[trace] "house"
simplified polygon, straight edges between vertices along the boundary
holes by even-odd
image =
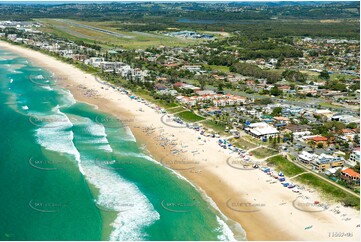
[[[272,118],[276,121],[275,122],[282,124],[289,124],[290,122],[289,118],[281,116],[277,116]]]
[[[291,91],[291,87],[288,85],[281,85],[277,87],[278,89],[279,90],[283,92],[283,93],[287,93],[290,89]]]
[[[176,88],[180,88],[186,83],[179,82],[177,82],[173,84],[173,87]]]
[[[357,132],[353,131],[355,130],[349,129],[342,129],[341,131],[343,135],[343,137],[345,140],[352,141],[354,138]]]
[[[316,110],[314,111],[314,115],[320,116],[325,118],[327,120],[331,120],[331,117],[335,114],[332,111],[325,109],[321,110]]]
[[[351,116],[353,115],[347,115],[337,114],[331,117],[332,122],[333,121],[337,121],[342,122],[346,124],[353,123],[351,122],[360,123],[360,121],[359,117]]]
[[[251,87],[255,86],[255,81],[253,80],[247,80],[246,83],[247,86]]]
[[[360,184],[360,174],[354,171],[353,169],[349,168],[345,168],[343,169],[342,169],[340,177],[341,180],[346,182],[358,185]]]
[[[298,160],[304,163],[309,164],[317,158],[318,156],[315,154],[310,153],[306,151],[302,151],[298,156]]]
[[[323,146],[327,146],[327,144],[328,138],[321,136],[310,136],[306,138],[306,139],[308,143],[313,141],[313,143],[314,141],[316,145],[321,144],[323,144]]]
[[[351,153],[348,161],[347,162],[350,166],[354,166],[358,164],[356,163],[360,163],[360,147],[357,148]]]
[[[287,132],[293,132],[291,133],[298,132],[303,132],[308,131],[312,128],[308,125],[300,125],[290,124],[286,126],[284,131]]]
[[[310,94],[314,96],[317,95],[318,86],[312,85],[297,85],[296,88],[298,94]]]
[[[227,99],[219,99],[217,100],[213,100],[213,105],[216,107],[226,106],[228,104]]]
[[[165,85],[158,83],[154,85],[154,88],[159,91],[162,90],[166,90],[167,88]]]
[[[88,64],[93,66],[94,67],[100,67],[100,65],[103,61],[104,63],[104,58],[96,57],[92,57],[85,61],[85,64]]]
[[[201,66],[199,65],[194,65],[192,66],[186,65],[182,67],[182,69],[187,70],[191,72],[200,72],[201,70]]]

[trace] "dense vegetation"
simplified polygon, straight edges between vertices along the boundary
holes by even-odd
[[[233,64],[230,69],[233,72],[241,74],[247,76],[253,76],[259,78],[266,78],[270,83],[274,83],[281,79],[281,75],[278,73],[273,71],[269,71],[263,70],[256,65],[252,64],[238,62],[238,63]]]
[[[359,38],[359,2],[335,2],[331,3],[313,2],[293,2],[265,3],[259,2],[257,3],[214,3],[210,4],[204,3],[136,3],[84,4],[40,5],[42,4],[24,6],[19,4],[0,4],[0,20],[30,20],[36,18],[63,18],[92,21],[115,21],[112,26],[122,30],[137,31],[164,31],[170,28],[216,31],[239,31],[249,35],[257,36],[280,37],[287,35],[308,36],[328,36],[354,38]]]

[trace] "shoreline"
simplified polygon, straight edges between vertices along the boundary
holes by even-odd
[[[229,156],[216,143],[217,139],[202,137],[201,141],[196,138],[200,135],[195,131],[185,128],[174,128],[166,125],[160,121],[162,115],[143,103],[132,100],[127,96],[96,81],[92,75],[85,73],[71,65],[59,61],[54,58],[33,50],[13,45],[0,41],[0,46],[27,58],[36,65],[52,72],[57,76],[69,76],[60,83],[73,94],[76,100],[97,106],[101,111],[111,114],[121,119],[126,120],[132,117],[133,121],[126,123],[136,138],[138,143],[144,145],[156,161],[163,163],[165,157],[175,160],[180,158],[195,162],[191,169],[186,165],[167,165],[180,174],[211,198],[223,214],[234,221],[238,222],[246,232],[248,240],[346,240],[359,240],[359,231],[354,220],[359,218],[359,212],[350,208],[341,208],[354,219],[350,222],[343,221],[340,216],[328,211],[321,213],[314,213],[298,211],[292,207],[292,203],[299,195],[274,184],[270,184],[266,181],[269,177],[258,170],[243,171],[232,168],[225,163]],[[178,150],[182,150],[185,145],[188,151],[178,156],[171,153],[172,148],[163,146],[158,143],[157,136],[176,140]],[[265,205],[255,212],[238,211],[229,207],[229,201],[239,204],[244,203],[264,204]],[[353,238],[332,238],[328,234],[333,232],[353,232]],[[97,95],[89,96],[85,94],[92,89]],[[312,225],[312,229],[306,230],[305,227]],[[310,196],[319,199],[314,193]],[[192,153],[191,149],[198,151]],[[144,111],[139,111],[140,107]]]

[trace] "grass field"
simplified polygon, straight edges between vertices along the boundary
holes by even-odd
[[[214,121],[210,120],[206,120],[202,122],[202,125],[204,125],[204,127],[209,128],[213,130],[217,133],[221,135],[226,135],[227,133],[225,131],[225,127],[224,125],[216,124]]]
[[[69,20],[61,19],[62,20],[54,19],[38,19],[38,21],[46,25],[42,29],[42,31],[53,33],[60,37],[66,38],[74,41],[79,40],[94,44],[94,41],[104,48],[109,49],[116,47],[129,48],[140,48],[157,47],[162,45],[167,46],[186,46],[199,43],[201,40],[187,39],[183,39],[174,37],[170,37],[157,33],[153,33],[122,31],[117,28],[117,23],[109,22],[90,22]],[[102,30],[111,31],[120,36],[116,36],[84,27],[85,26],[94,27],[102,29]]]
[[[190,111],[185,111],[177,114],[175,115],[177,116],[183,120],[187,122],[195,122],[200,121],[205,119],[197,115]]]
[[[180,106],[179,107],[171,108],[172,109],[167,109],[166,111],[171,114],[183,111],[185,111],[185,108],[184,108]]]
[[[278,170],[282,171],[285,175],[291,177],[299,174],[306,171],[304,169],[299,167],[281,156],[277,156],[267,159],[267,161],[268,165],[272,165],[273,166]]]
[[[230,67],[226,66],[210,65],[205,65],[205,67],[208,67],[212,70],[214,70],[226,73],[230,72]]]
[[[261,148],[256,149],[250,152],[257,158],[261,158],[260,159],[277,154],[279,152],[277,152],[273,150],[261,147]]]
[[[335,108],[342,108],[342,106],[340,105],[336,105],[329,103],[325,102],[322,102],[318,104],[322,107]]]
[[[248,150],[249,149],[255,148],[258,146],[246,140],[241,137],[238,139],[234,139],[232,140],[232,144],[233,144],[238,147],[244,149]]]
[[[322,192],[325,196],[329,198],[353,207],[360,209],[360,199],[355,196],[353,196],[349,194],[335,186],[321,179],[320,179],[313,174],[307,173],[295,178],[295,180],[296,180],[304,184],[314,188]]]
[[[351,206],[355,207],[356,209],[360,209],[360,201],[358,197],[354,196],[327,182],[323,180],[311,173],[305,173],[295,178],[295,180],[305,185],[307,185],[317,190],[321,193],[328,198],[345,204]],[[269,165],[273,165],[276,169],[283,172],[286,176],[291,177],[302,173],[306,171],[306,170],[296,165],[289,161],[285,158],[281,156],[277,156],[269,159],[267,161]]]
[[[175,103],[168,103],[162,100],[156,99],[153,98],[147,91],[141,90],[136,90],[138,91],[134,91],[134,94],[141,97],[146,100],[153,103],[154,104],[159,105],[161,107],[166,109],[169,108],[177,107],[179,105]]]

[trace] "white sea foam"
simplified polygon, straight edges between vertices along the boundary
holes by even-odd
[[[129,127],[124,127],[126,136],[122,137],[122,140],[136,142],[136,139],[131,130]]]
[[[185,177],[176,171],[168,167],[164,166],[162,166],[172,172],[175,175],[180,179],[184,180],[197,190],[202,196],[206,201],[206,202],[210,204],[219,216],[216,215],[219,226],[217,229],[222,233],[218,237],[218,239],[224,241],[230,241],[245,240],[246,238],[245,232],[241,226],[241,225],[233,221],[232,221],[234,229],[235,231],[236,229],[239,234],[242,234],[242,236],[236,236],[239,237],[243,237],[235,239],[235,235],[232,230],[229,226],[225,221],[230,221],[230,219],[223,214],[220,210],[217,205],[205,192],[205,191],[198,187],[197,187],[192,183]],[[159,162],[152,158],[146,155],[146,159],[151,161],[156,164],[161,165]]]
[[[148,226],[160,219],[160,216],[146,197],[141,192],[136,185],[124,179],[112,171],[104,169],[94,165],[83,165],[85,175],[89,182],[98,188],[100,192],[97,202],[101,207],[118,211],[118,215],[114,222],[111,224],[114,229],[110,236],[110,241],[125,241],[144,240],[147,235],[141,230],[146,226]]]
[[[59,102],[61,107],[69,107],[75,104],[76,102],[76,101],[74,97],[69,90],[60,89],[56,91],[60,94],[61,94]]]
[[[53,87],[41,85],[40,87],[47,90],[51,91],[55,89],[51,88]]]
[[[80,118],[80,122],[83,127],[84,125],[85,132],[92,137],[91,138],[86,140],[81,142],[85,143],[98,144],[96,148],[111,152],[113,151],[111,147],[107,138],[107,135],[104,126],[95,122],[88,118],[79,117],[78,116],[78,121]]]
[[[234,233],[232,231],[224,221],[217,216],[216,216],[218,224],[219,224],[218,231],[222,234],[217,237],[220,241],[236,241],[236,239],[234,237]]]
[[[47,117],[52,120],[54,120],[50,123],[46,124],[42,127],[38,128],[35,133],[36,138],[38,143],[44,148],[49,150],[72,155],[79,164],[80,160],[80,155],[75,146],[73,142],[73,133],[71,130],[72,124],[65,114],[60,115],[52,115]]]
[[[200,188],[196,188],[201,194],[204,199],[210,204],[215,211],[217,215],[216,216],[219,227],[216,229],[222,233],[218,237],[218,239],[222,241],[229,241],[246,240],[246,234],[244,230],[240,224],[236,222],[231,220],[221,212],[217,205],[205,192],[205,191]],[[225,223],[227,221],[232,224],[233,230],[231,229],[229,224]],[[234,231],[237,231],[237,235],[235,235]]]

